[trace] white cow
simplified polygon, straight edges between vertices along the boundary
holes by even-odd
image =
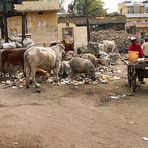
[[[35,74],[38,67],[45,69],[51,70],[52,69],[55,75],[56,80],[58,81],[58,76],[61,62],[62,58],[62,54],[65,53],[64,48],[64,46],[60,44],[55,45],[57,46],[47,47],[37,47],[35,46],[28,49],[26,51],[24,54],[24,70],[26,73],[26,87],[29,88],[29,82],[31,81],[36,85],[34,86],[39,87],[39,85],[36,81],[35,78]]]
[[[106,44],[102,44],[104,43],[100,44],[102,43],[98,43],[98,48],[100,52],[100,50],[106,52],[107,51],[107,47]]]
[[[105,40],[102,41],[102,42],[105,46],[106,44],[106,52],[116,52],[116,46],[115,41]]]

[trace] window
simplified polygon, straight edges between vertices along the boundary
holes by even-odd
[[[136,4],[135,2],[134,7],[134,14],[139,14],[140,12],[140,4]]]
[[[134,7],[129,7],[128,10],[128,14],[133,14],[134,13],[133,8]]]
[[[146,6],[145,7],[145,13],[148,13],[148,5]]]

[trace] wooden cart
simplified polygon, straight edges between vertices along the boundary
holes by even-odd
[[[135,92],[136,91],[136,87],[137,85],[136,84],[137,78],[142,77],[140,78],[144,77],[142,78],[148,78],[148,59],[144,59],[144,60],[139,62],[133,63],[129,63],[129,62],[124,60],[124,62],[125,62],[127,66],[127,70],[128,80],[129,87],[131,87],[132,92]]]

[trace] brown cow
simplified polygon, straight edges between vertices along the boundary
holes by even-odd
[[[64,44],[65,48],[65,52],[72,51],[74,51],[74,41],[70,41],[68,42],[67,40],[63,40],[62,43]]]
[[[45,79],[49,77],[49,76],[48,72],[42,69],[38,68],[35,75],[37,78],[40,77],[45,78]]]
[[[14,66],[18,66],[18,65],[22,67],[24,71],[24,53],[26,50],[26,48],[16,48],[14,49],[6,49],[2,52],[1,57],[2,72],[4,73],[4,77],[5,75],[5,67],[7,66],[9,67],[10,65]]]
[[[60,42],[60,41],[55,42],[57,41],[53,41],[50,45],[50,47],[57,45],[58,43],[62,43],[63,44],[65,48],[65,52],[67,53],[69,51],[74,51],[74,41],[69,40],[65,39],[64,40]]]

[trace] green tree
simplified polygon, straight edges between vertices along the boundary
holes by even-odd
[[[59,12],[64,13],[65,13],[64,4],[65,0],[59,0],[59,4],[60,8],[59,6]]]
[[[88,15],[91,16],[103,16],[107,14],[106,10],[103,8],[104,2],[101,0],[87,0],[88,2],[87,6],[88,10]],[[75,5],[73,10],[75,15],[84,16],[85,16],[85,7],[86,9],[85,4],[85,0],[73,0],[76,2],[74,3]]]

